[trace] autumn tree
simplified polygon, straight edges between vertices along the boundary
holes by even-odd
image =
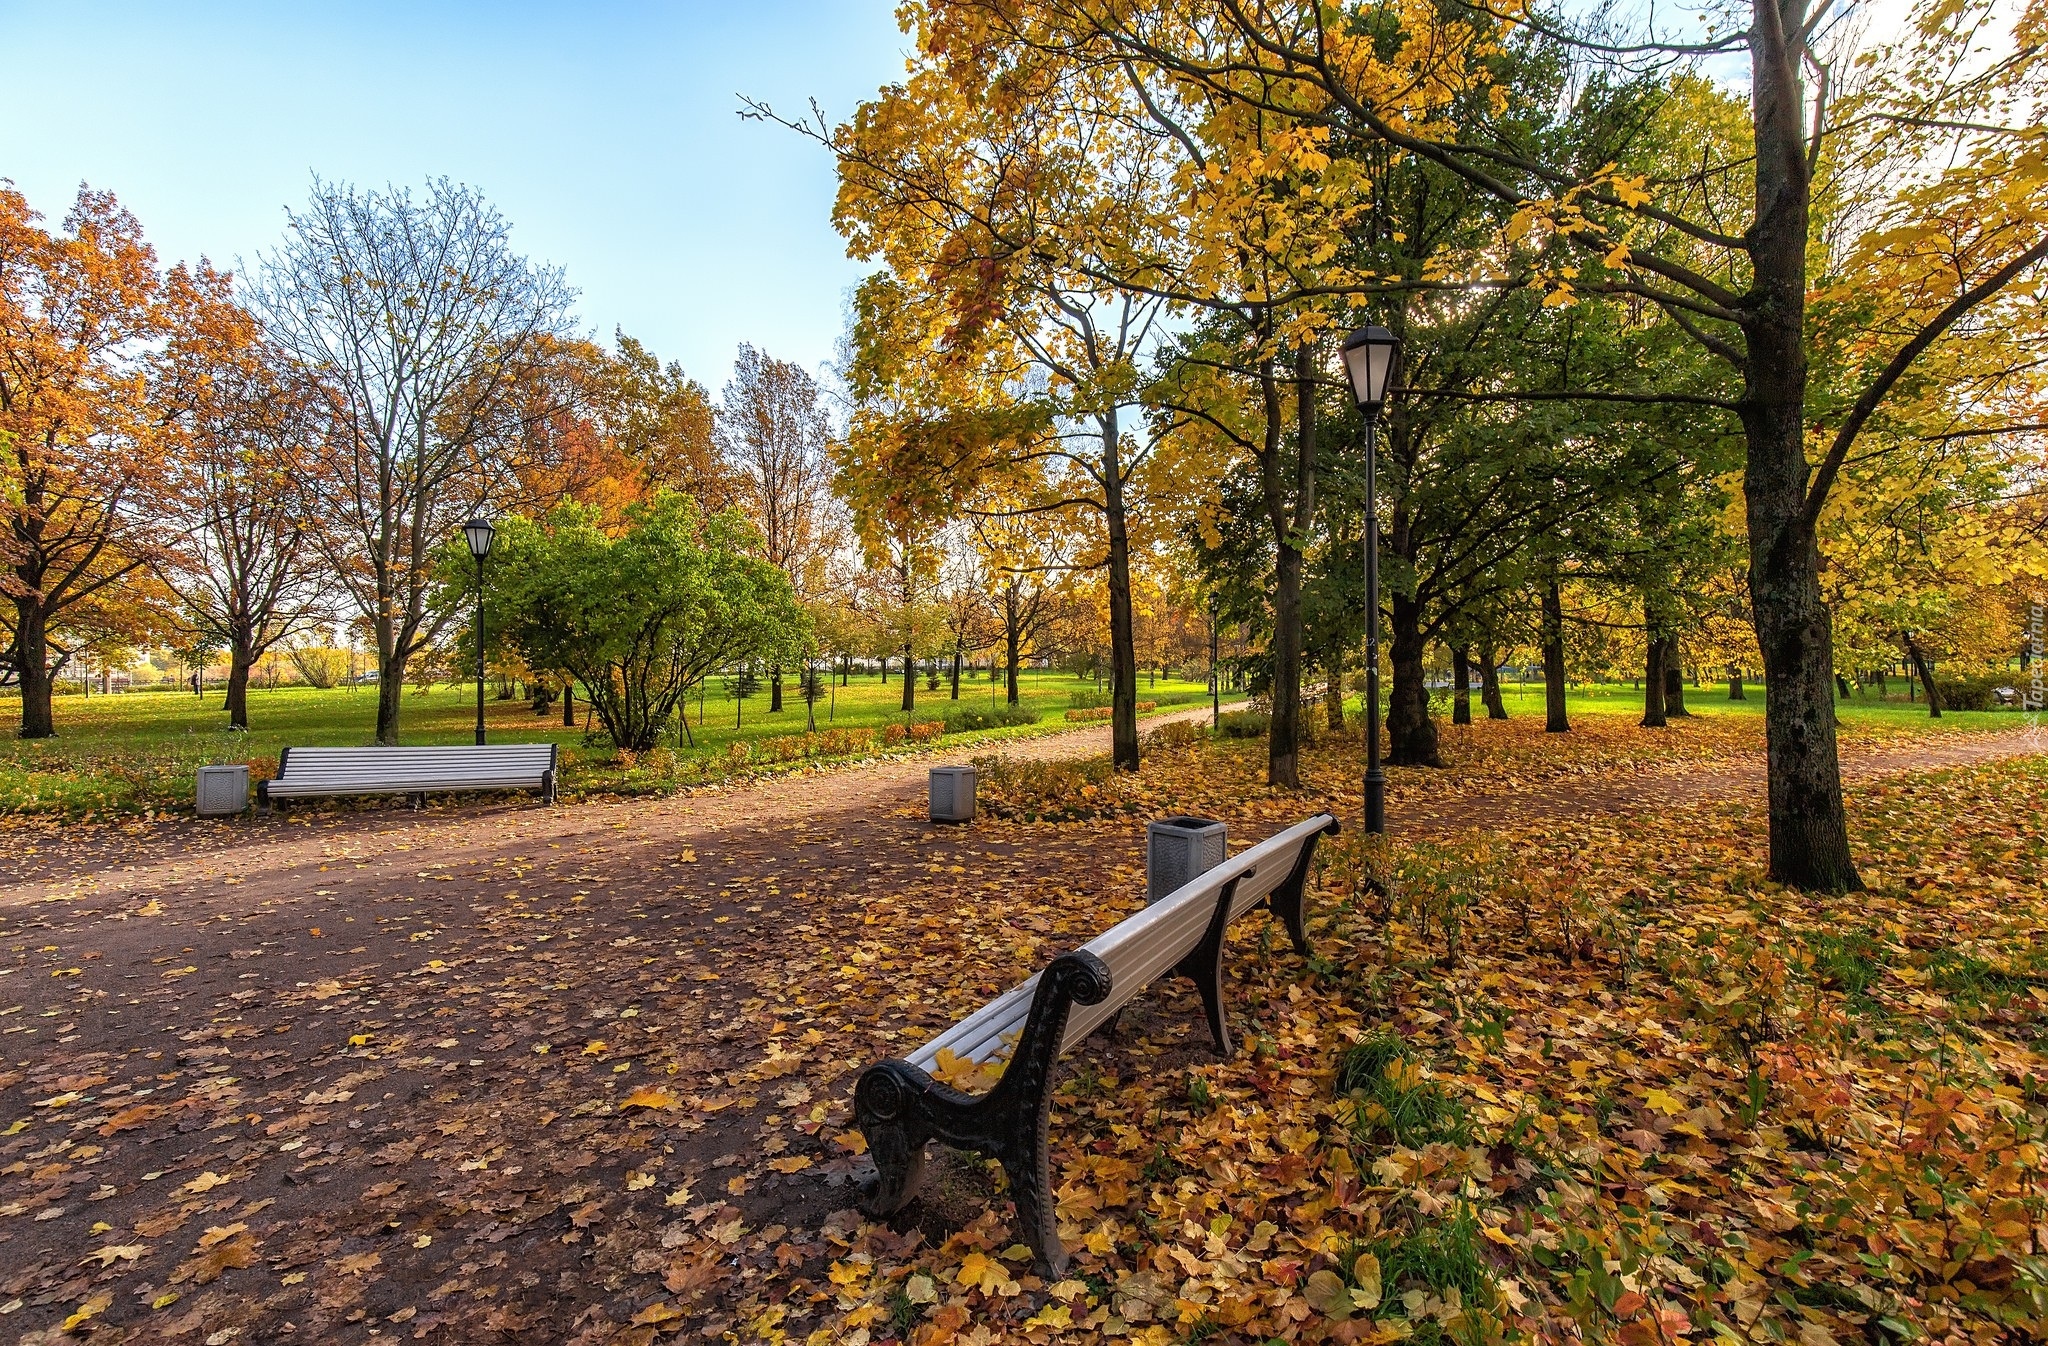
[[[5,447],[4,587],[13,618],[4,663],[21,688],[21,737],[42,738],[55,734],[51,700],[53,633],[70,611],[145,570],[165,539],[158,516],[168,448],[163,421],[191,392],[190,367],[164,349],[176,321],[207,322],[218,316],[199,296],[217,279],[209,268],[162,273],[137,221],[110,194],[82,189],[58,232],[47,231],[19,191],[0,183],[0,445]]]
[[[291,212],[285,243],[263,260],[257,308],[272,339],[290,356],[318,395],[319,434],[302,481],[324,526],[319,536],[328,565],[371,623],[379,668],[377,742],[396,744],[406,663],[434,644],[446,620],[432,605],[434,555],[469,513],[483,506],[493,469],[502,463],[501,416],[524,359],[539,340],[562,325],[572,294],[557,271],[534,265],[512,250],[507,222],[475,190],[438,179],[417,200],[408,189],[365,190],[317,181],[305,211]]]
[[[312,572],[317,565],[317,548],[304,544],[312,527],[300,469],[315,429],[305,389],[266,340],[254,318],[234,303],[224,276],[209,276],[207,291],[193,291],[195,313],[174,325],[169,350],[194,370],[189,397],[171,426],[176,451],[168,463],[162,523],[176,540],[155,557],[156,570],[181,598],[183,615],[198,635],[225,650],[230,663],[224,704],[232,726],[249,728],[247,696],[251,670],[269,650],[325,612]]]
[[[801,599],[822,589],[826,564],[838,542],[831,491],[830,426],[817,382],[800,366],[743,343],[715,414],[715,439],[737,502],[752,523],[761,558],[788,575]],[[770,713],[782,710],[783,670],[779,664],[770,666]]]

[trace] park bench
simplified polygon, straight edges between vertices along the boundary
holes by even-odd
[[[1201,993],[1216,1050],[1227,1057],[1233,1050],[1222,1001],[1222,954],[1229,925],[1262,902],[1282,921],[1300,954],[1308,956],[1302,896],[1317,840],[1339,829],[1336,817],[1320,813],[1222,862],[1007,991],[901,1059],[889,1059],[864,1070],[855,1087],[855,1121],[879,1170],[863,1193],[863,1207],[878,1218],[898,1211],[917,1194],[927,1142],[935,1140],[997,1159],[1008,1174],[1024,1238],[1056,1278],[1067,1263],[1054,1220],[1047,1143],[1049,1105],[1055,1065],[1150,984],[1171,973],[1191,978]],[[984,1094],[970,1095],[932,1077],[942,1060],[989,1063],[1008,1055],[1001,1077]]]
[[[258,800],[267,807],[288,798],[375,794],[405,794],[422,804],[428,792],[522,789],[539,791],[547,803],[555,800],[558,775],[558,747],[552,743],[502,745],[378,747],[287,747],[281,751],[277,776],[258,785]]]

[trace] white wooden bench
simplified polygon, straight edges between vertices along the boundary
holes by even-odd
[[[376,794],[404,794],[422,801],[428,792],[522,789],[539,791],[547,803],[555,802],[559,748],[551,742],[538,744],[382,747],[288,747],[282,750],[276,777],[258,784],[259,803],[267,806],[289,798]]]
[[[1187,975],[1200,990],[1217,1051],[1228,1056],[1232,1048],[1222,1000],[1222,955],[1228,926],[1263,902],[1283,921],[1299,953],[1309,954],[1303,919],[1303,892],[1317,840],[1339,829],[1336,817],[1320,813],[1226,860],[1007,991],[901,1059],[886,1060],[864,1071],[855,1087],[855,1119],[878,1169],[861,1202],[871,1215],[884,1216],[899,1210],[916,1196],[927,1143],[934,1139],[996,1158],[1008,1174],[1024,1239],[1056,1278],[1068,1261],[1054,1221],[1047,1144],[1049,1106],[1056,1063],[1151,983],[1169,974]],[[1000,1079],[983,1095],[966,1094],[933,1078],[943,1052],[951,1060],[989,1064],[1007,1057]]]

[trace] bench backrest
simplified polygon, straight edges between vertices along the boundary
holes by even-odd
[[[1304,850],[1329,827],[1331,816],[1321,813],[1243,851],[1083,945],[1110,969],[1112,993],[1097,1005],[1075,1005],[1060,1043],[1063,1055],[1201,943],[1215,915],[1216,904],[1225,887],[1235,882],[1227,922],[1234,922],[1278,888],[1294,870]]]
[[[439,783],[466,784],[486,782],[539,785],[543,773],[556,769],[557,744],[532,744],[374,747],[291,747],[283,753],[277,780],[286,784],[347,785],[401,784],[429,788]]]
[[[1330,826],[1332,816],[1320,813],[1230,858],[1091,940],[1083,949],[1101,959],[1111,972],[1112,993],[1100,1004],[1072,1006],[1059,1050],[1063,1056],[1150,984],[1159,979],[1202,942],[1215,915],[1217,901],[1226,886],[1235,882],[1228,920],[1235,921],[1285,882],[1298,863],[1303,849]],[[909,1054],[909,1063],[931,1071],[942,1049],[963,1060],[983,1062],[1000,1055],[1025,1021],[1039,980],[1036,973]]]

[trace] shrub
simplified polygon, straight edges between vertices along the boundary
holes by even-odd
[[[1038,718],[1036,713],[1021,706],[1004,705],[995,709],[961,706],[952,706],[945,710],[943,723],[947,733],[958,733],[1035,724]]]
[[[1218,720],[1217,731],[1221,736],[1228,738],[1258,738],[1267,735],[1271,719],[1267,712],[1247,709],[1222,713]]]
[[[1991,710],[1998,707],[1997,689],[2016,685],[2013,675],[1992,673],[1954,677],[1937,675],[1934,681],[1943,708],[1948,710],[1969,711]]]
[[[724,754],[724,759],[727,766],[735,769],[746,766],[752,759],[752,754],[748,743],[744,741],[735,741],[728,744]]]
[[[1205,728],[1196,722],[1182,720],[1159,725],[1143,736],[1143,744],[1155,751],[1189,746],[1205,740],[1208,736]]]
[[[1032,821],[1080,820],[1137,813],[1144,805],[1127,798],[1108,758],[1019,761],[995,755],[972,758],[977,771],[978,804],[994,816]]]
[[[924,742],[935,741],[948,731],[945,722],[941,720],[935,720],[912,724],[909,728],[909,737],[912,742]]]
[[[909,734],[908,727],[900,723],[889,723],[884,726],[883,739],[886,746],[897,746],[905,742]]]
[[[1093,707],[1070,709],[1065,712],[1065,718],[1069,721],[1105,721],[1113,718],[1114,710],[1112,706],[1101,705]],[[1156,709],[1156,703],[1152,701],[1140,701],[1134,704],[1136,711],[1141,713]]]
[[[1103,708],[1110,705],[1111,699],[1110,694],[1089,690],[1070,692],[1070,707],[1079,710],[1085,710]]]

